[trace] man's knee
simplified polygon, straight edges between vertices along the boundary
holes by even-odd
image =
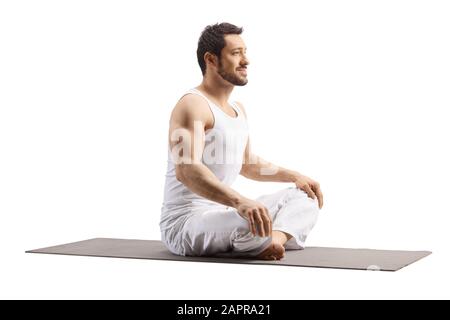
[[[314,213],[318,214],[320,210],[319,207],[317,198],[313,199],[310,197],[308,195],[305,191],[296,187],[290,187],[286,189],[287,197],[286,202],[293,201],[299,201],[302,203],[302,207],[307,208],[314,212]]]
[[[288,193],[291,198],[303,198],[308,197],[307,193],[301,189],[300,189],[296,187],[289,187],[287,190]]]

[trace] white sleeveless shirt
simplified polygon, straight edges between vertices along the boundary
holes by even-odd
[[[239,174],[241,169],[248,136],[248,125],[245,116],[236,103],[230,103],[237,114],[235,118],[226,113],[198,90],[193,88],[183,95],[190,94],[196,94],[203,97],[207,101],[214,118],[214,123],[212,128],[205,131],[205,144],[202,159],[202,163],[210,169],[220,181],[230,186],[235,180]],[[169,144],[168,149],[168,157],[167,168],[164,191],[164,197],[162,209],[162,214],[167,213],[174,209],[184,208],[188,208],[193,205],[212,204],[219,204],[198,195],[190,190],[182,183],[176,179],[176,175],[175,166]]]

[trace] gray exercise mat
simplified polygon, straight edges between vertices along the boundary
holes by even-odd
[[[282,266],[318,267],[329,268],[393,271],[398,270],[432,253],[428,251],[407,251],[337,248],[325,247],[307,247],[303,250],[288,250],[282,260],[270,261],[247,259],[204,257],[192,257],[176,256],[169,252],[161,241],[153,240],[143,240],[100,238],[96,238],[87,240],[39,249],[26,251],[28,253],[37,253],[70,255],[140,259],[167,260],[203,262],[258,264]]]

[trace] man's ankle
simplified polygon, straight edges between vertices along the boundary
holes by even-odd
[[[283,245],[292,237],[290,234],[277,230],[273,230],[272,233],[272,242],[275,243],[282,245]]]

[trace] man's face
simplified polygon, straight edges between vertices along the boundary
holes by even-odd
[[[222,50],[217,71],[220,76],[225,80],[233,84],[233,85],[242,86],[246,85],[248,81],[247,78],[247,66],[249,62],[246,56],[246,48],[245,44],[242,39],[239,35],[227,35],[224,37],[226,45]]]

